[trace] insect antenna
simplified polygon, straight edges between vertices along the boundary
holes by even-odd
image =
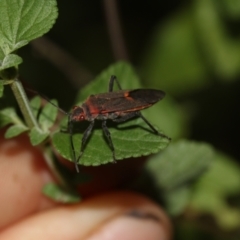
[[[48,102],[55,107],[61,112],[66,115],[67,115],[71,114],[67,112],[62,109],[56,104],[52,102],[51,101],[48,97],[41,93],[29,88],[25,87],[23,88],[25,89],[29,92],[36,94],[40,96]]]

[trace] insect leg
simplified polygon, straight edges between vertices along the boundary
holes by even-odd
[[[137,112],[133,112],[129,113],[123,116],[112,120],[113,121],[119,123],[120,123],[135,117],[140,115],[138,115],[138,112]]]
[[[104,133],[108,140],[110,147],[112,151],[113,157],[114,162],[116,162],[115,151],[113,143],[111,137],[111,135],[108,129],[106,124],[106,120],[105,119],[102,123],[102,128]]]
[[[68,119],[68,129],[70,136],[70,142],[73,155],[73,158],[75,166],[76,171],[79,173],[79,168],[77,162],[78,162],[76,156],[75,150],[73,142],[73,125],[71,120],[70,119],[71,116],[69,114]]]
[[[78,164],[80,159],[81,158],[83,154],[84,146],[92,131],[94,125],[94,121],[92,121],[88,127],[84,132],[82,139],[80,153],[77,159],[75,164]]]
[[[107,91],[112,92],[113,90],[113,88],[114,80],[117,84],[119,89],[122,90],[122,89],[119,82],[118,81],[116,77],[117,76],[112,75],[110,78],[109,83],[109,90]]]
[[[140,113],[142,112],[137,112],[137,115],[142,118],[145,122],[154,132],[156,134],[160,136],[168,139],[170,140],[172,139],[167,136],[161,133],[153,127],[151,123]]]

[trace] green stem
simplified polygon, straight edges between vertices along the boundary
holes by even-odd
[[[29,128],[31,129],[34,127],[38,128],[39,130],[39,126],[30,106],[29,102],[21,82],[16,79],[10,84],[10,85],[17,101],[24,118]]]

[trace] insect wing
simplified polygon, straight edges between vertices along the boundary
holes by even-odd
[[[137,89],[135,90],[128,91],[126,90],[120,91],[100,94],[91,96],[90,97],[87,102],[91,107],[91,108],[96,110],[97,112],[102,114],[106,113],[115,112],[129,112],[141,110],[151,106],[160,100],[165,96],[164,92],[160,90],[150,89]]]

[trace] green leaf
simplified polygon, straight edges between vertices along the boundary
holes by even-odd
[[[49,103],[44,106],[45,107],[40,111],[40,110],[41,104],[41,99],[38,95],[30,101],[30,105],[32,109],[33,113],[36,118],[39,116],[39,122],[42,129],[33,128],[31,131],[30,136],[31,141],[33,145],[37,145],[39,144],[47,138],[50,132],[49,133],[49,128],[53,125],[56,119],[58,110],[56,107]],[[51,101],[56,105],[57,105],[57,101],[53,100]],[[40,112],[40,114],[39,115],[39,110]]]
[[[8,108],[6,108],[0,111],[0,126],[2,127],[10,123],[12,123],[18,125],[25,126],[22,121],[18,116],[16,113],[15,109],[10,107]]]
[[[188,206],[190,197],[191,197],[191,188],[190,190],[189,186],[184,186],[178,188],[173,191],[166,192],[164,195],[164,198],[165,202],[167,206],[165,207],[168,209],[168,213],[174,216],[180,215],[186,208]],[[163,195],[159,197],[163,198]]]
[[[158,202],[163,200],[169,213],[172,215],[179,215],[185,210],[189,203],[192,192],[191,191],[192,185],[190,183],[197,179],[211,164],[214,159],[214,155],[211,146],[207,144],[184,140],[180,140],[170,145],[165,151],[150,158],[145,167],[145,173],[140,181],[150,179],[151,181],[148,180],[148,187],[147,191],[151,193],[155,197]]]
[[[4,83],[1,79],[0,82],[0,97],[4,96],[3,95],[4,89]]]
[[[174,17],[169,18],[162,26],[162,24],[157,28],[152,40],[149,45],[149,48],[141,66],[140,71],[142,73],[145,85],[153,85],[158,87],[170,94],[177,95],[181,95],[195,91],[207,85],[209,81],[207,74],[207,70],[200,51],[199,50],[199,44],[196,40],[196,30],[191,12],[187,11],[180,12]]]
[[[204,174],[198,181],[195,185],[189,205],[190,210],[198,214],[198,215],[205,214],[210,214],[214,217],[221,228],[228,230],[232,230],[235,228],[239,228],[240,224],[240,210],[230,206],[228,199],[230,196],[239,195],[240,191],[240,168],[238,164],[234,160],[229,157],[222,154],[216,154],[214,162],[211,169]]]
[[[38,128],[34,127],[33,127],[30,132],[29,134],[30,136],[30,140],[32,145],[34,146],[38,145],[44,141],[49,135],[49,132],[45,132]]]
[[[240,49],[239,38],[233,38],[226,27],[226,23],[223,22],[223,18],[219,11],[219,1],[199,0],[194,1],[194,12],[195,32],[197,28],[198,34],[198,40],[202,47],[203,54],[206,55],[206,61],[215,75],[216,75],[221,79],[228,81],[237,79],[240,71]],[[235,10],[239,11],[238,7],[235,4]]]
[[[0,127],[3,127],[13,122],[12,119],[8,114],[9,113],[12,111],[14,111],[14,109],[12,108],[7,108],[0,111]]]
[[[6,55],[25,45],[30,41],[36,38],[41,36],[50,30],[56,19],[58,14],[55,0],[0,0],[0,45],[3,51]]]
[[[16,66],[22,63],[22,58],[14,54],[10,54],[6,56],[5,56],[3,60],[0,65],[0,70],[2,70],[12,67]]]
[[[221,8],[222,6],[222,9],[221,10],[225,12],[227,15],[227,17],[230,17],[236,20],[240,19],[239,18],[240,12],[240,1],[238,0],[221,0],[219,1],[218,1]]]
[[[14,126],[10,126],[5,133],[5,138],[7,138],[7,139],[15,137],[21,134],[22,133],[27,131],[29,129],[26,126],[22,125],[12,125]]]
[[[146,156],[164,149],[169,143],[169,139],[161,137],[151,132],[146,125],[141,119],[137,119],[123,123],[113,127],[109,123],[109,130],[111,134],[112,140],[115,148],[117,160],[134,157]],[[102,129],[98,127],[93,130],[91,138],[87,143],[85,148],[84,153],[79,163],[86,166],[97,166],[103,164],[113,162],[112,152],[107,141],[106,140],[104,135]],[[72,151],[70,143],[70,136],[66,133],[58,132],[53,135],[53,140],[54,146],[61,155],[68,160],[73,161]],[[79,155],[82,138],[83,134],[74,134],[73,138],[75,151],[77,156]],[[87,126],[81,126],[82,133],[85,130]]]
[[[43,191],[44,195],[45,195],[53,200],[54,200],[61,203],[75,203],[80,202],[81,198],[78,194],[74,192],[70,192],[63,189],[59,186],[57,184],[51,183],[49,183],[45,185],[42,191]]]
[[[154,178],[157,185],[162,189],[166,190],[170,190],[175,188],[195,178],[207,168],[211,164],[214,157],[213,151],[210,145],[207,144],[184,140],[181,140],[171,144],[164,152],[153,157],[148,161],[147,166],[147,170],[151,172]]]
[[[11,123],[15,125],[10,126],[5,133],[5,138],[10,138],[15,137],[28,130],[28,127],[24,125],[24,124],[21,119],[20,119],[16,113],[14,108],[6,108],[0,111],[0,126],[2,127],[7,125]]]
[[[52,105],[51,103],[47,103],[42,110],[39,117],[39,122],[41,126],[44,131],[48,131],[49,128],[52,127],[56,119],[58,111],[58,109],[57,107]],[[56,105],[57,105],[57,101],[55,100],[51,100],[52,103]]]
[[[121,124],[113,124],[109,121],[108,126],[116,152],[116,158],[120,160],[121,159],[133,157],[146,156],[164,149],[168,145],[169,141],[168,139],[157,135],[152,132],[143,120],[139,119],[135,119]],[[131,65],[125,62],[119,62],[111,66],[103,72],[92,82],[82,90],[77,99],[81,101],[85,100],[89,95],[108,91],[108,86],[110,75],[116,75],[123,89],[130,89],[139,88],[140,86],[139,80]],[[85,147],[84,152],[79,164],[86,165],[98,165],[113,162],[112,152],[100,126],[95,126],[94,130],[91,136]],[[69,134],[58,132],[53,135],[53,144],[59,153],[68,160],[73,161],[73,155],[71,147]],[[82,137],[84,131],[90,123],[80,123],[78,134],[74,134],[73,138],[75,151],[77,156],[79,155]]]
[[[31,99],[30,104],[33,114],[35,117],[36,119],[38,116],[38,115],[41,105],[41,98],[39,96],[35,96],[35,97]]]

